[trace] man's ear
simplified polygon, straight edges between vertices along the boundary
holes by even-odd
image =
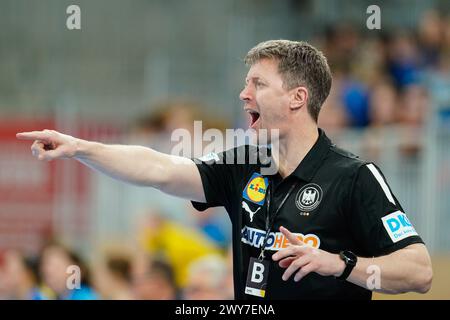
[[[306,87],[304,87],[300,86],[293,89],[291,98],[290,109],[294,111],[300,109],[305,106],[306,107],[308,99],[308,91]]]

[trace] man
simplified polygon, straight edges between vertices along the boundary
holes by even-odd
[[[277,174],[263,175],[260,170],[266,162],[261,160],[254,164],[223,164],[221,160],[238,157],[244,153],[246,159],[260,151],[258,147],[242,146],[196,162],[137,146],[106,145],[82,140],[50,130],[17,134],[20,139],[35,140],[32,146],[33,154],[41,160],[72,158],[112,177],[135,184],[155,187],[167,193],[192,200],[195,207],[200,210],[215,206],[224,206],[229,214],[233,227],[233,252],[235,297],[239,299],[283,299],[338,298],[371,299],[371,290],[392,293],[412,291],[424,293],[431,289],[432,269],[427,249],[409,221],[378,168],[334,146],[317,124],[320,109],[329,93],[331,85],[331,72],[322,53],[307,43],[281,40],[263,42],[250,50],[245,61],[250,67],[246,79],[246,85],[240,95],[244,108],[251,116],[251,129],[279,129],[278,153],[271,155],[278,168]]]

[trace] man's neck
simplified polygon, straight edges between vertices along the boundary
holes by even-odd
[[[317,127],[313,127],[309,129],[296,130],[282,138],[280,138],[279,145],[279,155],[274,154],[274,159],[278,167],[278,171],[283,179],[290,175],[298,166],[317,141],[319,136]]]

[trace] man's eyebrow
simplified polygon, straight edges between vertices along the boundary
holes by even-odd
[[[252,76],[254,77],[247,78],[245,79],[245,83],[248,83],[250,81],[262,80],[265,81],[264,79],[259,76]]]

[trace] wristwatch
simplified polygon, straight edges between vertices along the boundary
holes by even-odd
[[[336,277],[336,279],[341,280],[346,280],[356,265],[357,261],[357,257],[355,254],[348,250],[344,250],[339,253],[339,257],[344,261],[346,266],[342,274],[338,277]]]

